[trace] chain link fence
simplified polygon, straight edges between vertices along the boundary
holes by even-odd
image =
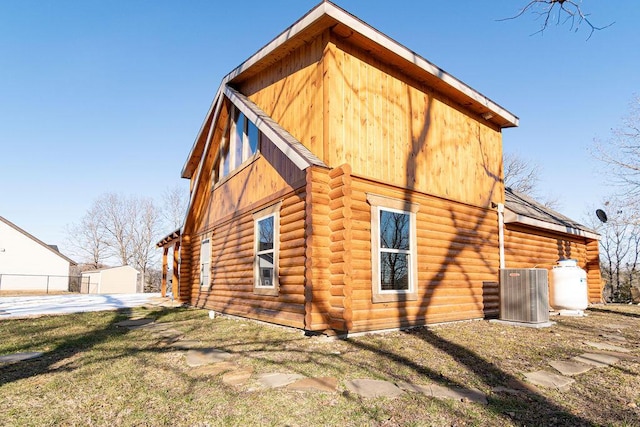
[[[64,276],[60,275],[43,275],[21,274],[6,274],[0,273],[0,292],[4,293],[9,292],[48,293],[69,292],[82,292],[82,277],[69,275]]]

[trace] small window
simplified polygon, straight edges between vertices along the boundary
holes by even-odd
[[[211,259],[210,240],[208,238],[203,240],[201,245],[200,260],[200,284],[201,288],[209,288],[210,286]]]
[[[281,202],[268,208],[262,210],[253,214],[254,220],[255,233],[254,237],[255,241],[254,278],[254,291],[256,294],[278,296],[278,284],[279,214]]]
[[[371,206],[371,212],[372,224],[371,228],[372,274],[372,302],[385,302],[411,300],[417,300],[417,253],[415,215],[419,207],[417,204],[375,195],[368,194],[367,199]]]

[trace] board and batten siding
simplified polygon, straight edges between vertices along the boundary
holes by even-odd
[[[323,71],[322,56],[328,33],[317,37],[311,42],[303,45],[267,68],[252,76],[249,80],[237,83],[238,90],[245,95],[268,115],[318,157],[326,163],[328,159],[323,144]]]
[[[330,148],[328,165],[350,164],[354,174],[423,193],[434,195],[476,206],[484,207],[503,202],[501,130],[480,117],[471,115],[439,93],[415,81],[337,36],[333,33],[324,56],[325,115],[327,144]]]
[[[589,299],[591,303],[601,302],[602,283],[600,273],[598,259],[598,241],[594,239],[588,239],[583,237],[551,232],[515,224],[507,224],[505,228],[505,263],[507,268],[544,268],[550,271],[559,259],[576,259],[580,267],[586,270]]]
[[[445,96],[397,71],[392,67],[372,57],[329,30],[244,81],[232,83],[326,164],[333,168],[348,163],[356,175],[481,207],[503,202],[501,130],[483,119],[466,112]]]

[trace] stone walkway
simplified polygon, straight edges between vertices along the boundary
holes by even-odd
[[[222,383],[235,387],[255,387],[248,390],[263,389],[285,389],[311,393],[333,393],[338,391],[338,379],[333,377],[323,377],[311,378],[298,374],[279,372],[255,374],[252,367],[243,366],[241,357],[213,347],[202,348],[202,342],[190,340],[171,323],[155,323],[154,319],[138,317],[133,313],[131,318],[117,323],[114,325],[132,330],[144,329],[158,340],[158,345],[167,347],[184,352],[186,364],[192,368],[188,373],[193,376],[221,376]],[[610,366],[622,359],[638,361],[638,358],[630,354],[630,350],[622,346],[627,340],[620,334],[603,333],[601,342],[586,341],[583,343],[595,349],[590,352],[586,352],[568,360],[552,360],[547,363],[554,371],[545,369],[524,374],[526,381],[538,387],[554,388],[565,392],[575,381],[572,377],[599,368]],[[363,378],[344,381],[345,393],[352,394],[365,398],[394,398],[406,393],[417,393],[437,398],[487,404],[487,395],[478,389],[456,388],[433,384],[429,385],[386,381]],[[0,364],[15,363],[39,357],[43,354],[34,352],[0,356]],[[492,392],[516,394],[528,387],[519,383],[492,388]],[[158,300],[154,305],[166,304]]]
[[[249,391],[259,389],[283,389],[311,393],[334,393],[338,391],[338,379],[333,377],[306,377],[302,375],[283,372],[275,372],[256,374],[251,367],[243,366],[240,356],[212,347],[201,348],[202,343],[188,339],[170,323],[155,323],[151,318],[133,318],[115,324],[119,327],[124,327],[132,330],[143,329],[159,340],[160,345],[184,351],[185,363],[192,368],[188,373],[193,376],[221,376],[221,382],[226,385],[236,387],[249,387]],[[345,380],[345,392],[367,398],[375,398],[379,397],[394,398],[405,393],[420,393],[432,397],[487,404],[487,396],[478,389],[452,388],[439,385],[424,385],[402,382],[394,383],[387,381],[368,379]]]
[[[626,343],[625,337],[619,334],[607,333],[603,333],[599,336],[604,339],[602,342],[584,341],[584,344],[595,349],[594,351],[583,353],[574,357],[570,360],[552,360],[547,363],[555,370],[542,370],[526,373],[525,377],[528,382],[537,386],[557,389],[561,391],[566,391],[575,381],[572,377],[589,371],[595,368],[601,368],[610,366],[616,364],[622,358],[633,360],[638,360],[633,356],[629,355],[630,350],[619,345]],[[612,326],[618,330],[626,327],[623,325],[602,325],[605,327]]]

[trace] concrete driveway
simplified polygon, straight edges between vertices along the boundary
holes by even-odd
[[[122,308],[129,308],[147,304],[160,297],[160,293],[140,293],[136,294],[116,294],[108,295],[86,294],[39,296],[9,297],[0,297],[0,319],[26,317],[40,315],[63,314],[82,312],[112,310]]]

